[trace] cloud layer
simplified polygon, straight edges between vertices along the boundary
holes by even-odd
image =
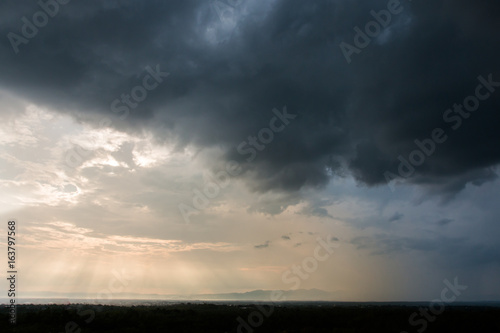
[[[467,1],[401,2],[402,13],[393,16],[389,26],[347,64],[339,45],[342,41],[354,45],[355,25],[362,28],[373,19],[369,11],[387,9],[387,1],[270,1],[247,1],[231,12],[231,21],[219,19],[217,8],[204,1],[189,0],[181,2],[125,1],[118,6],[114,1],[71,2],[60,6],[59,12],[15,53],[8,38],[1,39],[0,68],[3,74],[0,83],[3,88],[29,99],[75,115],[97,125],[104,116],[112,119],[110,126],[129,132],[152,131],[156,140],[174,143],[179,149],[191,145],[201,148],[223,147],[225,159],[236,159],[244,165],[243,176],[254,191],[296,191],[304,187],[323,187],[335,175],[353,174],[358,181],[371,186],[385,183],[384,171],[397,172],[400,155],[407,158],[416,147],[414,141],[429,138],[434,128],[443,128],[449,137],[408,181],[420,185],[436,184],[435,191],[458,192],[468,183],[480,184],[497,176],[493,168],[500,160],[498,144],[499,94],[495,92],[454,132],[443,119],[443,112],[473,93],[478,83],[477,77],[492,74],[493,81],[500,81],[497,23],[500,5]],[[250,163],[236,149],[238,144],[268,125],[274,108],[285,107],[298,117]],[[156,67],[171,74],[122,120],[111,109],[111,103],[141,83],[147,73],[146,66]],[[40,9],[36,4],[2,4],[5,19],[0,26],[1,36],[11,32],[22,35],[23,15],[29,19]]]

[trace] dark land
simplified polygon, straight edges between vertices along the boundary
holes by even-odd
[[[126,306],[78,304],[66,305],[17,305],[17,324],[13,325],[9,323],[9,309],[2,305],[0,312],[0,332],[48,332],[59,333],[110,332],[259,332],[382,332],[391,333],[412,332],[456,332],[500,332],[500,307],[497,303],[479,305],[461,304],[447,306],[443,309],[435,308],[435,312],[443,311],[436,315],[431,312],[428,303],[411,303],[398,305],[378,303],[330,303],[312,302],[268,304],[247,304],[240,302],[233,304],[204,304],[200,302],[183,304]],[[413,313],[417,313],[414,317],[413,326],[408,322]],[[249,324],[245,328],[241,324],[241,319]],[[426,315],[421,314],[421,310],[426,311]]]

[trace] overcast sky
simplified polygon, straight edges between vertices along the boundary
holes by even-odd
[[[431,300],[439,297],[444,281],[456,278],[468,287],[459,300],[500,300],[500,218],[498,166],[500,162],[500,5],[495,1],[297,0],[61,1],[3,1],[0,5],[0,215],[3,221],[18,220],[20,289],[26,296],[41,292],[82,292],[92,297],[107,288],[118,271],[128,278],[120,292],[172,294],[243,292],[255,289],[319,289],[338,292],[339,300]]]

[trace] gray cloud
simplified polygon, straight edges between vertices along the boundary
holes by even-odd
[[[314,200],[313,198],[309,198],[307,205],[299,212],[307,216],[314,216],[324,218],[334,218],[328,212],[328,211],[325,207],[331,206],[334,202],[333,200]]]
[[[455,238],[440,236],[429,238],[399,237],[394,235],[382,234],[377,234],[379,235],[358,237],[351,240],[351,244],[355,245],[358,250],[366,250],[370,251],[371,255],[384,255],[409,253],[413,251],[425,254],[429,258],[437,265],[443,265],[449,268],[463,268],[479,266],[491,264],[500,264],[499,250],[497,245],[478,244],[465,238]]]
[[[445,219],[442,219],[436,222],[438,225],[443,226],[447,225],[453,222],[455,220],[451,219],[443,218]]]
[[[28,99],[95,123],[105,115],[113,119],[112,126],[129,132],[152,131],[158,141],[175,142],[180,150],[188,145],[224,148],[224,158],[240,161],[244,171],[241,176],[252,190],[260,192],[275,191],[295,192],[303,188],[323,188],[333,176],[344,176],[350,173],[360,182],[372,186],[385,183],[384,171],[397,171],[399,155],[408,156],[415,148],[414,139],[424,140],[437,127],[445,129],[449,138],[415,173],[409,182],[430,188],[437,193],[457,193],[469,183],[479,185],[496,177],[493,167],[500,161],[499,135],[496,126],[499,120],[500,93],[494,94],[455,132],[443,120],[443,112],[475,91],[478,76],[492,73],[495,80],[500,81],[499,48],[498,21],[490,19],[500,13],[500,4],[467,1],[403,2],[404,12],[392,22],[391,32],[384,42],[373,42],[347,65],[338,44],[342,41],[353,42],[355,25],[362,26],[371,19],[370,11],[386,8],[386,1],[279,1],[249,9],[247,15],[235,17],[236,26],[227,32],[208,2],[197,0],[170,2],[129,0],[117,5],[111,1],[70,2],[15,54],[7,37],[0,40],[0,86]],[[172,75],[122,121],[109,110],[111,102],[141,82],[146,67],[157,65]],[[269,124],[273,109],[285,106],[298,117],[250,162],[235,150],[238,144]],[[36,4],[4,3],[0,7],[5,18],[0,25],[1,36],[10,32],[21,33],[21,16],[30,17],[39,9]],[[327,216],[322,208],[314,208],[309,214]]]
[[[265,243],[257,245],[256,245],[253,247],[257,249],[261,249],[268,248],[269,247],[271,242],[270,241],[266,241]]]
[[[8,189],[3,209],[27,224],[26,245],[39,246],[48,232],[46,250],[57,252],[70,244],[69,234],[85,230],[81,251],[106,242],[103,254],[149,252],[148,243],[161,255],[155,267],[187,274],[191,268],[199,280],[177,279],[188,284],[183,290],[191,293],[192,285],[232,289],[261,288],[280,268],[297,261],[298,255],[310,255],[317,238],[336,233],[329,241],[352,240],[323,268],[331,273],[305,282],[309,288],[319,281],[322,288],[341,287],[363,293],[364,288],[374,289],[373,300],[385,293],[369,270],[386,266],[385,274],[376,274],[390,297],[404,279],[410,293],[431,280],[466,272],[475,282],[478,295],[492,291],[498,299],[498,187],[500,90],[491,95],[455,130],[442,118],[445,111],[475,92],[480,74],[500,82],[499,3],[467,0],[401,1],[405,10],[391,21],[391,25],[347,64],[339,46],[340,42],[353,43],[355,26],[363,27],[371,18],[370,11],[386,8],[387,0],[360,1],[336,0],[247,0],[236,10],[233,23],[222,22],[208,0],[171,1],[91,0],[83,2],[71,1],[15,53],[6,34],[22,34],[23,15],[30,20],[40,8],[36,1],[0,2],[0,77],[2,186]],[[192,215],[190,224],[183,223],[178,203],[193,204],[194,189],[203,189],[204,175],[222,170],[230,159],[240,162],[242,172],[205,207]],[[385,171],[397,172],[399,155],[406,159],[437,128],[442,128],[448,137],[415,171],[394,194],[385,184]],[[113,112],[112,103],[131,94],[150,72],[149,67],[170,74],[136,106],[128,106],[128,113]],[[255,147],[255,159],[237,149],[241,143],[254,140],[284,106],[295,117],[262,148]],[[76,168],[66,168],[64,156],[72,139],[94,148]],[[179,251],[166,253],[162,240],[180,240]],[[89,130],[88,124],[97,128],[110,127],[125,133]],[[340,276],[336,267],[344,262],[348,266]],[[352,274],[369,277],[370,281],[351,279]],[[44,261],[35,264],[43,275]]]
[[[389,222],[394,222],[400,220],[404,217],[404,214],[398,213],[400,212],[395,212],[394,215],[389,218]]]

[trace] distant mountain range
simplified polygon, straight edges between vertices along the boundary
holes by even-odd
[[[328,292],[317,289],[300,289],[298,290],[290,290],[286,291],[280,290],[280,299],[290,301],[332,301],[339,300],[340,292]],[[205,300],[243,300],[266,301],[270,301],[273,290],[255,290],[250,292],[240,293],[207,294],[190,295],[188,299]]]
[[[201,294],[183,295],[140,294],[136,293],[118,293],[111,296],[117,299],[139,299],[162,300],[213,300],[254,301],[271,301],[271,294],[278,291],[268,290],[254,290],[249,292],[239,293]],[[341,292],[329,292],[317,289],[299,289],[297,290],[280,290],[279,296],[281,301],[337,301],[341,300]],[[73,293],[35,292],[31,292],[19,296],[25,298],[59,298],[82,299],[95,297],[95,294]],[[103,299],[107,295],[102,295]],[[0,302],[3,300],[0,297]]]

